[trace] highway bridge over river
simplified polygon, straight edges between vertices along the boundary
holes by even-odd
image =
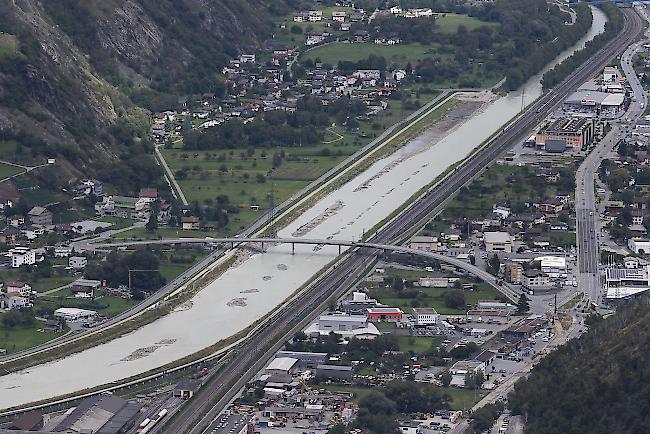
[[[242,237],[220,238],[204,237],[206,238],[176,238],[91,244],[87,245],[86,249],[95,249],[99,250],[124,248],[151,245],[176,245],[199,244],[229,245],[233,249],[252,243],[260,245],[264,252],[265,246],[280,244],[290,244],[294,254],[296,245],[337,246],[339,255],[343,253],[344,249],[361,249],[365,248],[390,252],[412,255],[436,260],[453,266],[479,278],[489,284],[498,291],[514,302],[518,301],[519,292],[484,270],[460,259],[440,253],[414,249],[397,245],[348,240],[322,239]]]

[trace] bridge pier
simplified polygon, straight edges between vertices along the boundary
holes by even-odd
[[[292,255],[296,254],[295,253],[295,243],[291,243],[292,245]]]
[[[339,243],[338,248],[338,253],[340,256],[341,252],[341,246]]]
[[[261,248],[264,253],[265,251],[264,246],[264,242],[262,240],[261,244]]]
[[[235,244],[233,240],[231,243],[231,249],[234,249],[234,244]]]

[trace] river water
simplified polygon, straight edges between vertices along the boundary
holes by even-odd
[[[272,310],[311,277],[337,256],[338,248],[331,247],[296,246],[296,255],[291,255],[291,245],[269,247],[268,253],[254,255],[237,267],[230,269],[192,299],[190,308],[180,309],[142,328],[122,337],[63,359],[0,377],[0,409],[70,393],[142,373],[196,352],[240,331]],[[399,207],[404,201],[433,180],[451,165],[466,157],[470,152],[520,111],[522,103],[522,89],[499,98],[433,145],[427,139],[426,133],[389,157],[380,160],[354,179],[325,197],[295,221],[279,232],[278,237],[288,237],[356,239]],[[606,18],[600,10],[593,8],[594,21],[591,30],[575,46],[558,57],[553,65],[584,47],[584,43],[603,31]],[[523,103],[528,104],[541,95],[540,73],[523,86]]]

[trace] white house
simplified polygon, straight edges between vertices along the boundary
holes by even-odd
[[[54,311],[54,315],[55,317],[64,319],[66,322],[87,321],[91,321],[97,316],[97,312],[90,310],[74,308],[67,308],[63,307],[65,308],[60,308]]]
[[[5,286],[7,293],[16,292],[25,297],[29,297],[31,295],[32,289],[30,285],[22,281],[17,280],[5,281]]]
[[[414,315],[415,319],[415,326],[423,326],[434,325],[438,322],[439,316],[435,309],[431,308],[413,308]]]
[[[239,61],[242,63],[255,63],[256,59],[256,58],[255,54],[241,54],[239,58]]]
[[[468,375],[472,375],[478,373],[479,371],[484,372],[485,365],[483,362],[476,360],[462,360],[457,362],[451,367],[450,372],[452,375],[452,379],[450,383],[451,386],[459,387],[463,388],[466,384],[466,379]]]
[[[333,11],[332,14],[332,20],[338,22],[344,22],[347,15],[348,14],[344,11]]]
[[[83,256],[71,256],[73,257],[69,257],[68,262],[69,267],[75,270],[79,270],[85,268],[87,264],[87,258]]]
[[[15,247],[9,251],[10,259],[12,268],[18,268],[23,265],[35,265],[36,261],[35,251],[32,250],[26,247]]]
[[[63,257],[68,257],[72,252],[72,247],[66,246],[56,246],[54,250],[54,257],[60,258]]]
[[[628,240],[628,248],[632,251],[637,254],[650,254],[650,240],[646,239],[638,238],[632,238]]]
[[[27,297],[23,296],[20,292],[8,292],[5,294],[3,294],[2,303],[1,303],[3,308],[12,309],[16,308],[17,309],[28,308],[34,306]]]

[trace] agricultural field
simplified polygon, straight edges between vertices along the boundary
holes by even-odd
[[[78,278],[78,276],[67,275],[46,277],[39,277],[32,273],[20,273],[15,269],[5,268],[0,274],[0,281],[17,280],[22,281],[30,285],[33,290],[40,293],[67,285]]]
[[[436,25],[440,31],[440,32],[450,34],[456,32],[461,25],[465,27],[469,32],[479,27],[485,26],[493,28],[499,27],[497,23],[483,21],[463,14],[445,13],[436,15]]]
[[[367,58],[371,55],[383,56],[389,65],[394,65],[402,68],[409,62],[417,62],[427,57],[440,56],[437,45],[425,46],[418,44],[386,45],[379,45],[371,43],[347,43],[339,42],[318,47],[310,50],[301,57],[301,61],[310,60],[336,65],[340,61],[351,61],[356,62]]]
[[[387,109],[368,119],[359,119],[359,128],[353,131],[336,126],[329,127],[324,132],[323,142],[318,146],[242,149],[219,149],[207,151],[183,150],[181,140],[172,148],[161,149],[162,154],[190,203],[208,204],[215,203],[219,196],[227,196],[229,204],[235,209],[228,216],[228,226],[206,233],[184,231],[180,236],[218,236],[233,235],[262,216],[272,203],[278,205],[357,151],[377,136],[384,130],[412,112],[416,108],[397,99],[390,102]],[[143,229],[135,229],[116,235],[120,238],[157,238],[165,235],[165,228],[150,234]],[[435,92],[424,92],[421,87],[415,85],[409,98],[417,98],[419,104],[424,104],[437,96]],[[407,95],[412,91],[404,90]]]
[[[392,307],[399,307],[406,313],[412,313],[413,307],[433,307],[439,314],[451,315],[466,314],[467,308],[452,308],[445,305],[444,294],[447,291],[453,290],[453,288],[423,288],[413,288],[418,292],[418,297],[400,297],[400,293],[392,288],[374,288],[369,291],[370,296],[377,299],[382,304]],[[483,283],[478,283],[473,291],[463,290],[466,305],[474,305],[483,300],[488,300],[499,299],[499,295],[489,284]]]
[[[35,309],[44,309],[55,310],[61,307],[72,307],[93,310],[106,317],[112,317],[124,311],[138,303],[140,301],[129,299],[125,299],[107,294],[104,289],[100,289],[95,292],[95,299],[74,298],[69,290],[60,291],[46,296],[40,297],[35,301]]]
[[[399,351],[405,352],[409,352],[417,354],[421,354],[426,352],[434,346],[440,345],[445,338],[441,336],[430,337],[424,336],[395,336],[396,339],[399,346]]]
[[[455,308],[450,307],[445,304],[445,292],[454,290],[454,288],[437,288],[413,287],[412,283],[416,281],[421,277],[431,277],[433,274],[425,271],[396,269],[390,268],[385,271],[387,279],[402,279],[407,282],[405,288],[398,290],[393,285],[379,284],[372,285],[369,289],[369,296],[375,298],[381,303],[390,307],[399,307],[406,313],[412,313],[413,307],[420,307],[424,308],[431,307],[441,314],[453,315],[466,313],[466,306]],[[482,300],[500,299],[500,294],[488,284],[484,282],[477,283],[467,278],[460,278],[459,283],[472,283],[474,286],[473,290],[463,290],[465,305],[473,305]]]
[[[8,178],[9,177],[21,173],[25,171],[23,168],[7,164],[1,163],[0,164],[0,179]]]
[[[450,408],[453,410],[460,410],[469,409],[481,399],[488,394],[486,390],[477,390],[465,389],[454,387],[439,387],[438,390],[444,395],[448,395],[450,399]]]
[[[18,42],[16,36],[10,34],[4,33],[0,33],[0,59],[1,59],[13,56],[17,53],[18,46]]]
[[[27,326],[18,325],[13,327],[9,327],[3,324],[2,319],[4,314],[0,313],[0,349],[6,350],[7,354],[18,352],[46,342],[65,334],[65,332],[55,333],[46,333],[41,331],[45,323],[42,321],[36,320],[33,325]]]

